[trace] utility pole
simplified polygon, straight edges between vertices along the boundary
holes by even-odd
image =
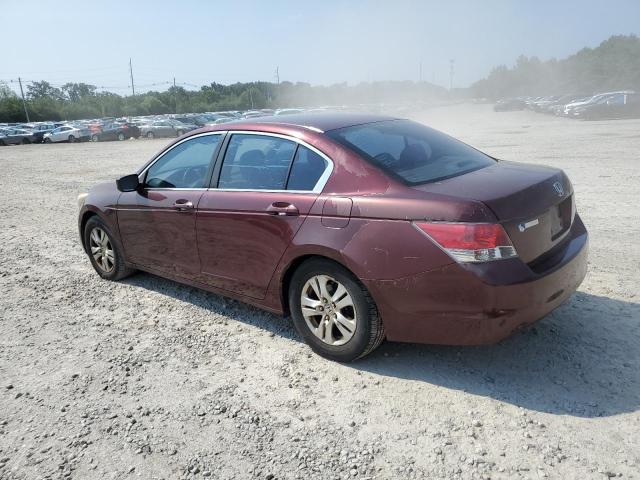
[[[451,92],[453,88],[454,70],[454,63],[455,63],[454,59],[451,59],[450,62],[450,85],[449,89]]]
[[[176,85],[176,81],[174,76],[173,78],[173,84],[174,92],[173,90],[174,96],[174,113],[178,113],[177,110],[177,98]]]
[[[21,79],[20,77],[18,78],[19,82],[22,100],[27,122],[28,124],[30,121],[29,116],[25,99]]]
[[[279,86],[280,81],[279,74],[279,67],[276,67],[276,73],[275,71],[277,83]]]
[[[130,57],[129,67],[130,65],[130,73],[132,92],[133,96],[135,96],[135,91],[133,74],[132,69],[132,61]]]
[[[252,110],[254,109],[254,105],[252,93],[252,87],[249,88],[249,89],[251,105]]]

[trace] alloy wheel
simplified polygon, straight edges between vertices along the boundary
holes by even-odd
[[[301,295],[301,310],[307,325],[313,334],[328,345],[337,346],[346,344],[353,336],[357,327],[357,316],[354,301],[345,286],[329,275],[316,275],[309,279],[303,287]]]
[[[115,256],[113,247],[108,236],[104,230],[99,227],[95,227],[91,232],[90,237],[90,247],[91,253],[98,267],[105,273],[110,273],[115,267]]]

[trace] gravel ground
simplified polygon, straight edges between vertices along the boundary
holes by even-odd
[[[116,284],[99,279],[81,250],[76,229],[76,196],[91,185],[133,171],[167,140],[6,147],[0,149],[0,333],[0,479],[85,478],[341,479],[486,478],[640,478],[640,349],[639,248],[640,121],[578,122],[525,112],[493,113],[488,106],[466,106],[433,109],[418,118],[501,158],[554,165],[566,170],[574,182],[578,208],[591,234],[590,273],[577,294],[533,328],[495,346],[476,348],[442,347],[386,343],[369,358],[344,366],[317,357],[297,338],[289,321],[221,297],[142,273]]]

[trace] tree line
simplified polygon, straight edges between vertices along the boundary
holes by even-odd
[[[291,107],[374,103],[429,102],[445,97],[448,93],[445,89],[426,82],[378,82],[350,85],[343,83],[327,86],[313,86],[307,83],[283,82],[279,83],[261,82],[237,83],[230,85],[214,83],[203,86],[198,90],[188,90],[180,86],[173,86],[165,91],[153,91],[133,96],[122,96],[111,92],[99,91],[96,86],[84,83],[68,83],[60,87],[53,86],[48,82],[44,80],[27,83],[25,95],[31,121],[49,121],[162,114]],[[21,122],[26,121],[22,100],[7,84],[0,82],[0,122]]]
[[[622,90],[633,90],[640,91],[640,39],[635,35],[611,37],[595,48],[585,48],[562,60],[552,59],[544,62],[536,57],[520,56],[512,68],[502,65],[494,68],[486,78],[477,82],[470,87],[471,95],[477,98],[486,98],[494,100],[507,97],[576,94],[589,94],[599,92]]]

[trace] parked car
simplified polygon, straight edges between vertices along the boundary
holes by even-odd
[[[581,101],[578,101],[567,104],[564,108],[562,114],[566,116],[573,116],[574,111],[576,108],[580,108],[586,105],[594,104],[598,102],[603,99],[606,99],[614,95],[622,93],[635,93],[631,91],[620,91],[618,92],[609,92],[596,94],[589,98]]]
[[[274,115],[287,115],[303,113],[304,111],[303,109],[293,108],[282,108],[284,109],[279,109],[275,111]]]
[[[123,124],[114,123],[107,126],[100,131],[92,134],[90,139],[95,142],[99,141],[116,140],[122,141],[131,138],[137,138],[140,136],[141,132],[139,127],[132,124],[125,123]]]
[[[242,121],[201,129],[171,143],[135,173],[97,186],[79,197],[79,227],[82,244],[96,272],[104,279],[119,280],[139,269],[228,296],[280,314],[290,312],[295,328],[315,352],[334,360],[349,361],[370,353],[384,340],[464,345],[493,343],[538,320],[559,306],[576,290],[586,274],[588,234],[576,210],[572,184],[561,169],[497,160],[437,131],[411,121],[369,114],[318,113],[289,116],[285,126],[278,117]]]
[[[170,119],[155,121],[149,124],[140,126],[140,136],[146,137],[151,139],[157,137],[174,137],[182,135],[197,128],[197,126],[195,125],[184,124],[178,121]]]
[[[253,111],[248,111],[243,113],[242,118],[252,118],[265,117],[270,115],[271,114],[260,111],[255,111],[251,110]]]
[[[68,142],[72,143],[89,139],[90,135],[90,132],[88,128],[82,128],[70,125],[63,125],[45,134],[43,138],[44,143],[49,143]]]
[[[0,146],[22,144],[28,144],[36,142],[36,137],[33,132],[29,130],[17,128],[5,128],[0,135]]]
[[[525,103],[522,99],[514,98],[507,99],[503,99],[498,101],[494,106],[494,111],[499,112],[509,111],[524,110],[525,108]]]
[[[640,94],[630,93],[620,93],[609,97],[605,97],[596,102],[577,107],[573,111],[573,117],[589,120],[606,119],[640,118]]]

